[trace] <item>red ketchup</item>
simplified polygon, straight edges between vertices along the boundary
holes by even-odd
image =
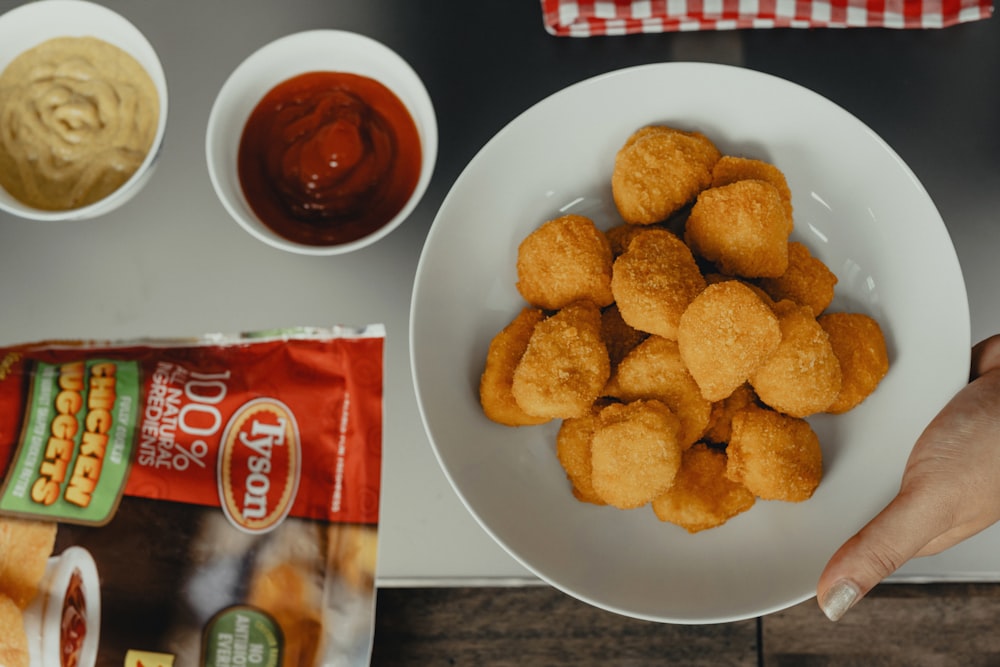
[[[80,654],[87,631],[86,620],[86,604],[84,596],[82,577],[79,570],[74,570],[70,579],[62,611],[60,644],[61,650],[61,667],[76,667],[79,662]]]
[[[374,79],[349,73],[318,71],[302,74],[282,82],[266,94],[252,112],[243,131],[238,156],[238,174],[246,200],[262,222],[285,239],[309,245],[336,245],[356,240],[384,226],[405,206],[419,179],[421,164],[421,145],[417,128],[407,109],[394,93]]]

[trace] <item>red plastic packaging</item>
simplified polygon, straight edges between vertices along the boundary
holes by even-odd
[[[15,628],[0,644],[21,647],[39,664],[169,667],[173,665],[279,665],[308,667],[368,663],[373,630],[375,565],[380,492],[384,329],[377,325],[359,329],[304,329],[196,339],[123,342],[48,342],[0,348],[0,471],[5,471],[0,496],[0,615],[6,607],[24,625],[24,638]]]

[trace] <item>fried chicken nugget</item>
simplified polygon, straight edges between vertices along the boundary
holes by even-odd
[[[6,594],[22,609],[26,607],[36,595],[49,558],[53,551],[57,530],[56,522],[8,517],[2,517],[0,521],[0,593]]]
[[[724,453],[699,443],[683,453],[681,466],[670,488],[652,501],[652,508],[658,519],[678,525],[692,533],[720,526],[733,517],[751,508],[755,502],[755,496],[741,483],[732,481],[725,476],[727,459]]]
[[[661,401],[649,400],[623,404],[611,404],[600,411],[591,443],[593,488],[606,503],[620,509],[631,509],[645,505],[664,492],[672,483],[681,463],[682,448],[677,437],[680,427],[679,419]]]
[[[595,409],[592,413],[581,417],[564,420],[557,434],[556,443],[557,457],[571,485],[573,494],[579,501],[600,505],[606,504],[594,489],[592,479],[592,455],[591,451],[593,434],[596,428],[598,410]]]
[[[602,307],[610,304],[613,300],[610,287],[612,260],[610,242],[588,217],[577,215],[566,215],[546,222],[523,239],[519,246],[516,264],[518,279],[516,286],[523,298],[534,306],[548,310],[557,310],[574,301],[589,300]]]
[[[249,585],[246,603],[264,611],[278,623],[284,637],[282,651],[283,663],[293,665],[314,665],[322,644],[324,632],[322,613],[322,586],[317,582],[319,573],[306,571],[299,563],[291,562],[273,564],[266,568],[257,568]]]
[[[601,313],[599,308],[590,301],[580,301],[569,305],[536,324],[524,353],[513,374],[511,392],[519,407],[530,415],[543,418],[571,418],[586,415],[603,389],[610,375],[610,364],[607,349],[601,336]]]
[[[838,396],[842,384],[841,367],[827,334],[816,320],[809,306],[801,306],[786,299],[775,306],[782,337],[776,350],[750,377],[750,382],[761,401],[774,409],[794,417],[805,417],[826,410]]]
[[[684,238],[693,253],[715,263],[723,273],[749,278],[778,277],[786,272],[788,265],[788,238],[791,227],[779,192],[772,184],[759,180],[742,180],[726,185],[707,189],[700,193],[687,220]]]
[[[749,287],[740,281],[731,280],[711,285],[693,300],[681,318],[678,330],[678,343],[681,356],[700,389],[703,397],[710,401],[719,401],[729,396],[749,378],[770,356],[777,348],[781,340],[781,331],[777,317],[770,307]]]
[[[610,243],[613,259],[626,252],[631,242],[636,236],[652,229],[663,229],[658,225],[638,225],[625,223],[613,227],[604,232]]]
[[[697,132],[687,132],[664,126],[648,126],[633,133],[617,153],[612,174],[612,194],[619,213],[625,222],[633,224],[650,224],[663,221],[695,198],[698,193],[710,185],[712,169],[722,154],[706,136]]]
[[[789,225],[789,232],[792,232],[793,217],[792,194],[782,171],[774,164],[757,159],[725,155],[714,165],[712,173],[712,188],[733,183],[740,180],[761,180],[769,183],[777,189],[785,206]]]
[[[814,316],[818,317],[830,304],[833,298],[838,278],[822,261],[812,255],[806,245],[793,241],[788,243],[788,266],[784,274],[776,278],[764,278],[760,280],[760,287],[775,301],[789,299],[797,303],[811,306]]]
[[[623,358],[637,345],[649,336],[649,335],[632,327],[623,320],[616,303],[612,305],[602,311],[602,337],[608,350],[612,373]]]
[[[821,481],[823,472],[822,452],[818,438],[807,421],[763,408],[750,406],[735,414],[732,420],[732,435],[726,450],[727,456],[726,476],[731,480],[742,483],[760,499],[799,502],[810,498]]]
[[[679,437],[682,447],[689,447],[702,437],[708,425],[712,404],[702,396],[698,385],[690,374],[680,355],[678,344],[674,341],[655,335],[648,338],[633,349],[618,366],[605,389],[605,394],[626,402],[642,399],[656,399],[668,406],[681,422]]]
[[[710,285],[721,282],[732,281],[737,281],[741,282],[755,292],[761,299],[765,303],[773,308],[775,302],[769,294],[757,285],[752,282],[746,281],[736,277],[720,273],[707,273],[705,276],[706,284]]]
[[[690,303],[705,287],[705,281],[690,250],[676,235],[664,230],[651,230],[634,238],[627,251],[614,261],[611,284],[612,292],[624,322],[638,330],[672,339],[677,339],[677,329],[681,316]]]
[[[718,444],[727,444],[731,436],[731,424],[732,416],[737,412],[748,406],[756,404],[757,398],[750,384],[743,384],[734,391],[729,397],[713,403],[708,426],[703,437],[707,441]]]
[[[327,567],[329,572],[336,572],[345,583],[362,592],[374,590],[377,563],[378,535],[376,527],[369,525],[331,524],[328,529],[329,547],[327,551]]]
[[[885,339],[878,322],[869,316],[858,313],[830,313],[819,317],[819,324],[829,336],[835,354],[840,361],[843,377],[841,389],[835,401],[825,410],[830,413],[839,414],[848,411],[863,402],[875,389],[888,372],[889,362]]]
[[[27,633],[24,627],[23,611],[18,604],[8,596],[0,592],[0,664],[4,667],[28,667],[30,663],[29,642]]]
[[[517,403],[512,393],[512,388],[514,372],[523,355],[536,324],[544,319],[544,313],[540,309],[524,308],[510,323],[493,338],[489,346],[484,370],[480,380],[480,401],[485,415],[494,422],[509,426],[535,425],[546,422],[550,419],[527,414]]]

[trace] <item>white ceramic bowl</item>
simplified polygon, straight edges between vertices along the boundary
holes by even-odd
[[[430,181],[436,160],[438,137],[436,118],[431,100],[420,78],[404,59],[384,45],[363,35],[337,30],[313,30],[285,36],[264,46],[244,60],[233,72],[221,88],[210,113],[206,136],[206,157],[211,181],[222,204],[232,217],[254,237],[279,249],[309,255],[330,255],[347,253],[367,246],[386,236],[400,225],[419,203]],[[242,134],[249,116],[265,94],[278,84],[294,76],[312,71],[333,71],[362,75],[378,81],[394,93],[406,107],[416,124],[421,143],[422,165],[415,189],[402,210],[384,226],[359,239],[341,244],[317,246],[294,242],[279,235],[263,223],[253,211],[245,198],[238,175],[237,158]]]
[[[479,152],[458,178],[433,223],[420,260],[413,292],[410,337],[413,376],[421,414],[438,460],[459,496],[484,529],[516,559],[546,582],[588,603],[632,617],[673,623],[710,623],[750,618],[787,607],[813,596],[819,574],[834,550],[885,505],[896,492],[909,450],[924,426],[966,380],[969,364],[969,315],[964,283],[951,241],[936,208],[914,174],[876,134],[841,108],[803,87],[750,70],[708,64],[668,63],[625,69],[579,83],[544,100],[511,122]],[[525,305],[515,289],[517,244],[542,222],[566,212],[589,215],[604,229],[620,221],[611,198],[610,180],[615,153],[635,129],[655,122],[704,131],[725,152],[770,160],[783,170],[793,192],[796,240],[804,241],[840,278],[832,310],[860,311],[876,317],[886,333],[892,367],[878,389],[863,405],[844,415],[811,418],[824,450],[825,477],[812,499],[798,504],[761,501],[723,526],[695,534],[659,521],[648,507],[625,512],[575,501],[554,452],[558,423],[514,429],[492,423],[481,412],[477,389],[490,339]]]
[[[100,638],[101,620],[101,605],[100,582],[96,565],[90,553],[82,547],[71,546],[58,555],[49,558],[37,595],[24,613],[25,629],[29,638],[29,653],[32,667],[48,667],[61,664],[63,634],[61,630],[67,615],[67,599],[71,586],[75,586],[79,594],[75,600],[83,600],[82,618],[85,624],[85,633],[78,649],[76,664],[80,667],[92,667],[96,662]]]
[[[168,104],[166,79],[157,53],[139,29],[122,16],[103,6],[84,0],[41,0],[27,3],[0,15],[0,72],[17,56],[46,40],[59,37],[96,37],[124,50],[139,62],[150,76],[157,89],[160,104],[159,119],[153,144],[138,170],[120,187],[99,201],[75,209],[52,211],[35,208],[20,202],[0,187],[0,209],[23,218],[43,221],[88,219],[107,214],[133,198],[148,181],[153,172],[166,128]]]

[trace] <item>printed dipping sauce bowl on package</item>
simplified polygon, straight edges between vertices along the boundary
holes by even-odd
[[[80,667],[93,667],[96,663],[100,633],[101,609],[100,582],[96,564],[87,550],[72,545],[60,554],[49,558],[37,595],[24,613],[25,630],[29,638],[29,651],[32,667],[42,667],[61,665]]]
[[[438,135],[434,108],[421,79],[404,59],[384,45],[360,34],[334,30],[316,30],[287,35],[264,46],[244,60],[221,87],[210,113],[206,136],[206,158],[213,187],[226,210],[252,236],[276,248],[309,256],[342,254],[363,248],[383,238],[403,223],[420,201],[430,181],[436,160]]]
[[[28,219],[44,221],[88,219],[107,214],[133,198],[151,178],[165,132],[168,106],[166,79],[157,53],[141,31],[124,17],[100,5],[84,0],[43,0],[27,3],[0,15],[0,114],[5,119],[0,134],[0,210]]]
[[[384,327],[374,325],[362,328],[301,329],[182,340],[44,342],[0,348],[0,481],[0,628],[0,655],[32,656],[3,667],[90,667],[96,663],[139,667],[266,665],[302,667],[368,663],[372,647],[381,456]]]

